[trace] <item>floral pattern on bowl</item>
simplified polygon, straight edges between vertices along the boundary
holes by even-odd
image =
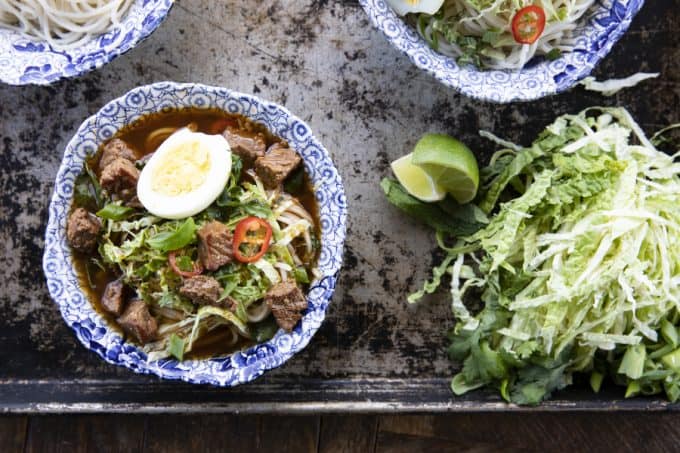
[[[60,79],[78,76],[102,66],[131,49],[148,36],[163,22],[175,0],[137,0],[126,14],[119,28],[95,37],[82,47],[69,51],[54,50],[47,43],[30,40],[13,31],[0,29],[0,81],[13,85],[24,85],[28,84],[45,85],[50,84]],[[121,33],[125,34],[122,40],[117,39]]]
[[[137,372],[154,374],[166,379],[177,379],[192,383],[233,386],[253,380],[268,370],[279,366],[305,347],[322,323],[333,293],[341,265],[345,235],[346,201],[341,179],[326,150],[313,135],[308,125],[281,106],[223,88],[202,85],[162,82],[136,88],[109,103],[82,124],[67,146],[56,180],[55,189],[49,208],[49,218],[46,232],[43,266],[50,295],[58,305],[65,320],[85,347],[94,351],[109,363],[124,366]],[[170,358],[151,362],[137,346],[124,340],[93,307],[81,289],[72,261],[71,250],[66,241],[66,222],[72,202],[75,179],[81,171],[86,157],[96,152],[101,143],[114,135],[118,129],[146,114],[178,107],[216,107],[228,112],[243,115],[265,126],[274,134],[284,139],[300,154],[313,185],[318,204],[321,233],[321,249],[318,264],[320,277],[313,281],[307,294],[308,308],[301,321],[290,334],[281,330],[270,340],[221,358],[178,361]]]
[[[644,0],[599,0],[574,32],[577,37],[574,50],[553,61],[542,58],[537,58],[520,71],[500,70],[481,70],[473,66],[458,66],[455,59],[441,54],[431,49],[417,31],[397,16],[385,0],[359,0],[372,22],[394,46],[408,56],[415,65],[431,74],[442,83],[466,95],[477,99],[501,103],[533,100],[567,90],[580,80],[589,75],[596,64],[609,53],[612,47],[628,28],[633,18],[643,5]]]

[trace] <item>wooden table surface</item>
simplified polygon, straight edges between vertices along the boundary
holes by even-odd
[[[124,453],[149,452],[224,452],[247,453],[256,451],[277,452],[367,453],[376,452],[412,453],[423,452],[541,452],[545,451],[584,452],[677,452],[680,447],[680,421],[675,413],[554,414],[474,414],[398,416],[342,415],[310,416],[200,415],[131,415],[25,416],[0,417],[0,451],[4,453],[61,452],[120,452]]]
[[[0,87],[0,264],[5,276],[0,283],[0,412],[54,412],[294,412],[306,414],[306,418],[176,416],[17,417],[0,419],[0,447],[41,451],[45,443],[106,441],[112,429],[133,446],[161,449],[192,433],[189,442],[206,442],[222,431],[247,435],[224,435],[220,442],[278,442],[286,433],[299,431],[312,450],[333,451],[334,442],[361,442],[367,450],[421,445],[435,447],[446,441],[460,442],[468,449],[483,448],[499,438],[518,448],[541,437],[576,449],[590,433],[610,432],[591,441],[596,446],[624,435],[631,446],[677,441],[671,413],[587,414],[568,416],[540,413],[453,415],[442,418],[415,418],[395,416],[331,417],[320,412],[504,411],[517,409],[503,404],[493,392],[475,392],[463,398],[453,398],[446,384],[458,366],[447,359],[445,332],[453,322],[445,293],[415,307],[407,307],[405,296],[419,286],[438,257],[433,236],[427,229],[407,219],[387,204],[377,184],[389,171],[389,162],[408,151],[425,131],[447,132],[469,143],[483,162],[493,148],[476,135],[480,127],[520,143],[527,143],[557,115],[596,105],[625,105],[648,133],[680,120],[680,0],[649,0],[615,49],[593,72],[599,78],[623,77],[638,71],[661,72],[661,77],[607,99],[579,88],[532,103],[494,105],[459,96],[416,68],[372,28],[356,0],[263,0],[256,9],[250,0],[179,0],[162,26],[134,50],[91,74],[45,87]],[[306,120],[329,150],[345,182],[350,213],[344,269],[325,323],[307,348],[285,365],[250,385],[228,390],[166,382],[106,364],[78,343],[47,294],[41,269],[42,241],[50,193],[65,144],[83,120],[107,102],[135,86],[161,80],[192,81],[225,86],[281,103]],[[609,385],[597,399],[582,388],[558,393],[554,401],[536,409],[669,409],[662,399],[622,400],[623,391]]]

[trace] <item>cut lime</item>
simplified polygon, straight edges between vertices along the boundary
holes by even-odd
[[[446,192],[443,188],[436,184],[428,174],[422,168],[411,163],[412,154],[408,154],[392,162],[391,166],[395,176],[408,193],[421,200],[429,202],[442,200],[445,196]]]
[[[423,136],[416,145],[412,155],[412,163],[420,167],[433,179],[435,184],[441,187],[461,204],[469,202],[475,198],[479,183],[479,171],[477,162],[475,157],[468,147],[459,141],[447,135],[430,133]]]

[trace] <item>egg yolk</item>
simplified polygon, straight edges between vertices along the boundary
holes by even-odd
[[[204,184],[211,166],[210,155],[207,149],[198,143],[185,143],[165,153],[153,170],[151,177],[152,182],[151,186],[153,191],[169,196],[175,196],[191,192]]]

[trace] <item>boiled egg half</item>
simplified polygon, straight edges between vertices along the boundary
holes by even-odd
[[[398,15],[402,16],[408,13],[424,13],[432,15],[436,13],[440,9],[444,2],[444,0],[386,0],[387,2],[394,10]]]
[[[147,210],[156,216],[168,219],[180,219],[189,217],[207,208],[222,192],[228,181],[231,170],[231,149],[223,135],[209,135],[183,128],[169,136],[158,148],[141,171],[137,186],[138,199]]]

